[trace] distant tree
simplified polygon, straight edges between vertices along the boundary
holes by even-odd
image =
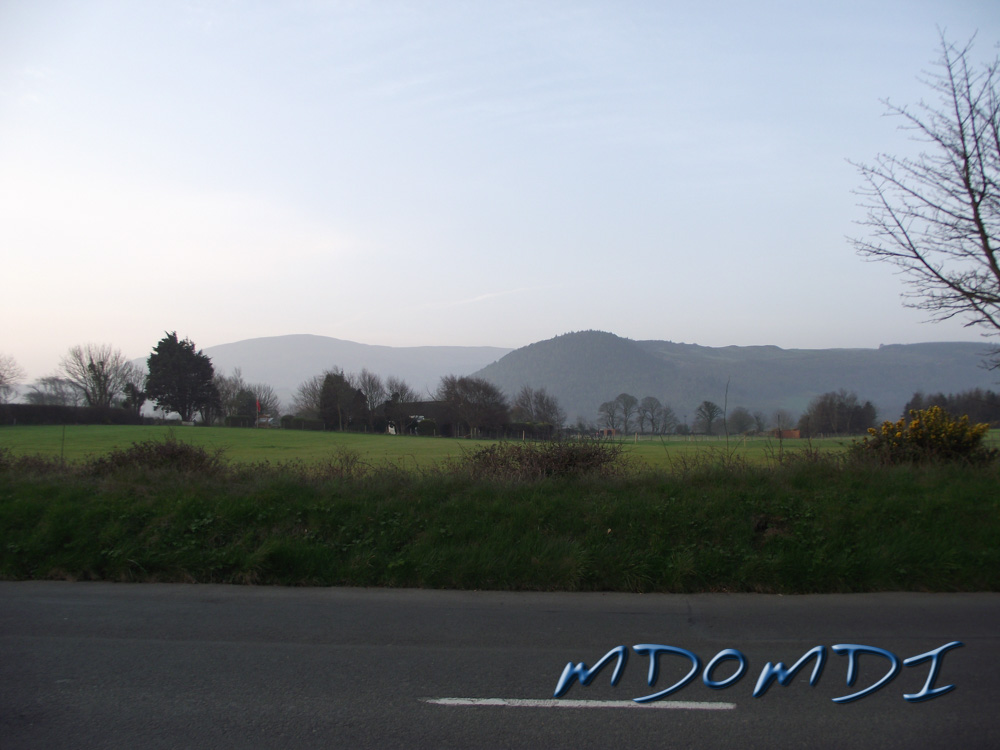
[[[557,429],[562,427],[566,419],[566,415],[555,397],[548,394],[545,388],[535,389],[529,386],[523,386],[515,398],[511,406],[511,414],[514,421],[551,425]]]
[[[670,406],[664,405],[660,414],[659,429],[659,434],[670,434],[675,432],[679,426],[679,420],[674,411]]]
[[[476,435],[483,429],[500,426],[507,423],[509,406],[506,397],[498,387],[482,378],[468,376],[460,377],[449,375],[442,377],[435,396],[438,401],[445,402],[456,422],[467,427],[470,435]]]
[[[728,413],[727,420],[727,429],[730,434],[744,434],[749,432],[754,428],[755,422],[754,418],[748,410],[741,406],[737,406]]]
[[[299,385],[294,393],[291,408],[293,414],[300,417],[311,419],[318,419],[320,410],[320,395],[326,372],[310,378]]]
[[[125,384],[123,388],[121,407],[138,415],[147,399],[145,388],[146,374],[144,370],[130,362],[125,377]]]
[[[131,366],[123,353],[109,345],[88,343],[82,346],[73,346],[61,362],[60,369],[64,376],[81,394],[86,405],[94,407],[110,407],[113,400],[123,392]]]
[[[828,434],[837,435],[862,434],[870,427],[874,427],[877,415],[875,408],[870,401],[861,403],[855,393],[842,389],[838,391],[825,393],[813,399],[799,421],[799,429],[805,435]]]
[[[274,390],[270,385],[263,383],[249,383],[246,389],[248,396],[246,403],[247,413],[256,418],[265,415],[276,420],[281,414],[281,402]]]
[[[704,433],[710,435],[714,434],[714,424],[723,416],[723,409],[713,402],[709,401],[703,401],[696,410],[695,415],[695,422],[696,430]]]
[[[908,416],[908,412],[912,410],[923,410],[934,404],[926,402],[923,392],[917,391],[913,395],[909,401],[905,404],[902,417]]]
[[[334,369],[326,372],[323,378],[323,383],[320,391],[319,410],[319,416],[326,424],[328,428],[335,427],[341,431],[351,422],[354,409],[356,390],[348,377],[340,369]]]
[[[615,399],[619,403],[622,425],[622,431],[626,433],[630,433],[632,426],[632,422],[636,414],[638,407],[638,399],[633,395],[626,393],[621,393]]]
[[[771,423],[774,429],[782,431],[794,429],[797,421],[792,413],[784,409],[779,408],[774,411],[771,418]]]
[[[757,410],[752,413],[752,415],[754,422],[754,428],[756,432],[761,434],[766,431],[768,424],[766,415],[761,410]]]
[[[83,395],[68,379],[55,375],[41,377],[34,383],[29,386],[29,390],[24,397],[28,404],[40,405],[79,406],[83,400]]]
[[[378,374],[363,368],[357,379],[357,387],[363,395],[364,405],[364,417],[370,429],[374,429],[374,424],[388,395],[384,383]]]
[[[412,403],[418,400],[418,394],[405,380],[399,377],[390,375],[386,378],[385,387],[390,399],[402,403]]]
[[[901,118],[904,128],[927,146],[914,159],[879,155],[872,164],[855,164],[865,182],[860,194],[865,200],[867,237],[851,240],[857,252],[869,258],[894,264],[913,291],[904,295],[909,306],[927,310],[939,321],[963,316],[972,325],[987,328],[987,335],[1000,335],[1000,84],[1000,58],[977,67],[971,59],[972,40],[960,48],[947,41],[942,33],[938,71],[922,80],[938,98],[936,106],[922,102],[913,109],[884,102],[889,114]],[[999,352],[993,366],[1000,366]]]
[[[650,396],[646,396],[639,402],[636,414],[637,418],[639,431],[642,433],[650,432],[656,434],[659,429],[660,419],[663,409],[661,402],[657,398]]]
[[[196,412],[219,403],[220,396],[213,380],[214,371],[210,358],[195,347],[194,343],[188,339],[179,340],[176,332],[171,332],[159,341],[147,360],[148,377],[146,383],[146,391],[148,398],[154,401],[158,410],[178,412],[184,422],[192,421]]]
[[[241,368],[236,367],[230,376],[216,372],[213,378],[213,383],[219,396],[218,411],[222,417],[247,416],[245,401],[240,398],[240,394],[248,391],[248,384],[243,377]],[[212,422],[212,418],[205,421]]]
[[[396,426],[398,431],[404,428],[409,422],[411,404],[418,400],[418,393],[404,380],[396,376],[387,376],[385,383],[385,387],[388,397],[382,408],[385,417]]]
[[[599,408],[599,421],[603,428],[618,432],[621,428],[621,407],[617,399],[602,403]]]
[[[935,393],[926,396],[920,392],[915,392],[904,408],[903,417],[907,417],[910,410],[923,410],[936,405],[954,417],[968,416],[972,423],[988,423],[994,426],[1000,425],[1000,394],[989,390],[985,391],[977,388],[954,394]]]
[[[0,354],[0,403],[5,403],[13,396],[16,391],[15,386],[19,384],[25,375],[23,369],[12,356],[5,354]]]

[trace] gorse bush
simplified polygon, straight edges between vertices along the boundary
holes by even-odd
[[[593,441],[571,441],[567,442],[526,443],[501,442],[478,449],[464,457],[458,466],[477,478],[516,480],[569,476],[590,475],[615,476],[627,473],[630,465],[620,443]]]
[[[117,472],[133,470],[167,470],[196,473],[204,475],[217,474],[225,470],[226,466],[222,458],[222,450],[209,451],[202,447],[179,441],[171,436],[164,440],[151,440],[134,443],[126,448],[113,450],[107,454],[91,460],[87,465],[88,473],[97,476],[103,476]]]
[[[954,418],[937,405],[926,409],[909,411],[909,419],[904,417],[894,423],[887,421],[878,428],[868,428],[869,436],[851,446],[850,455],[855,458],[874,460],[883,464],[918,463],[938,461],[985,461],[996,457],[997,451],[984,448],[981,444],[989,429],[988,423],[970,424],[968,416]]]

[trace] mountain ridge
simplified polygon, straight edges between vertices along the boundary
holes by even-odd
[[[996,388],[995,375],[980,367],[990,345],[971,342],[935,342],[920,344],[884,344],[878,348],[786,349],[773,345],[709,347],[665,340],[633,340],[605,331],[572,331],[518,348],[451,346],[397,347],[367,344],[312,334],[259,337],[204,348],[218,372],[227,374],[239,366],[246,381],[270,384],[288,409],[297,385],[333,366],[354,373],[366,368],[383,376],[395,375],[404,379],[424,397],[429,397],[443,375],[475,375],[488,378],[513,398],[523,385],[544,388],[558,399],[571,420],[596,421],[599,405],[625,391],[637,397],[654,396],[672,407],[679,418],[691,422],[696,406],[706,400],[770,413],[779,407],[799,415],[815,395],[842,387],[877,405],[880,418],[897,418],[914,391],[954,393],[972,388]]]

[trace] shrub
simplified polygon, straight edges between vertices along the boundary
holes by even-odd
[[[477,478],[492,478],[510,480],[517,480],[576,475],[598,474],[607,476],[625,474],[629,466],[620,443],[593,441],[572,442],[522,443],[502,442],[480,448],[465,456],[459,465]]]
[[[203,474],[214,474],[223,470],[222,449],[210,452],[203,447],[181,442],[170,436],[163,441],[151,440],[135,443],[124,449],[117,448],[106,454],[90,461],[87,468],[92,475],[101,476],[127,470],[170,470]]]
[[[851,446],[850,453],[852,457],[873,460],[883,464],[917,463],[954,460],[980,461],[992,459],[997,455],[997,451],[984,448],[981,444],[989,429],[989,424],[970,424],[968,415],[956,419],[938,406],[933,406],[927,409],[909,411],[909,422],[905,416],[895,423],[887,421],[878,428],[868,428],[869,436]]]

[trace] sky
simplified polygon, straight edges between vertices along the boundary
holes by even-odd
[[[659,339],[713,346],[774,344],[786,348],[875,347],[879,344],[982,340],[979,331],[902,306],[903,284],[892,268],[858,257],[847,238],[862,235],[858,170],[847,161],[871,161],[880,151],[903,156],[917,149],[881,103],[913,104],[931,95],[920,79],[939,56],[941,29],[956,43],[977,35],[973,59],[994,59],[1000,39],[1000,6],[993,0],[931,0],[808,2],[472,1],[292,2],[0,0],[0,352],[15,357],[31,380],[54,372],[69,347],[89,342],[114,344],[129,357],[145,357],[167,330],[191,339],[199,348],[262,336],[308,333],[389,346],[456,345],[519,347],[571,331],[598,329],[634,339]]]

